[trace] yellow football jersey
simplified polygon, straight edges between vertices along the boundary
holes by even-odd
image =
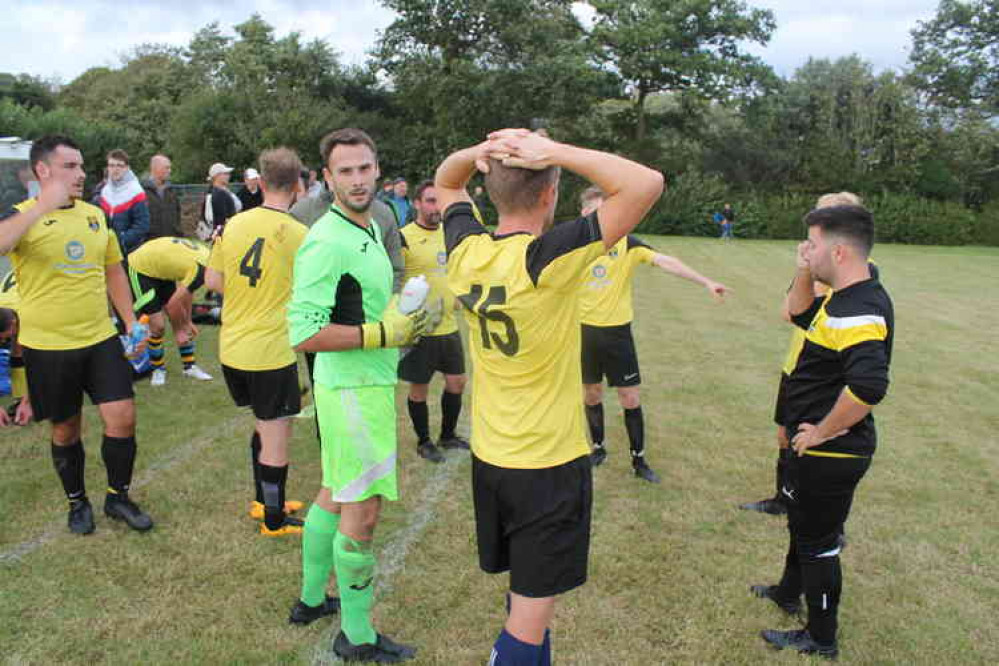
[[[414,221],[399,229],[402,239],[402,252],[405,264],[404,280],[414,276],[425,275],[431,289],[428,299],[428,304],[439,298],[443,299],[443,317],[435,329],[427,333],[429,337],[449,334],[457,330],[454,308],[455,299],[447,284],[446,273],[447,260],[444,239],[444,231],[442,225],[433,230],[422,227]]]
[[[197,275],[199,266],[207,265],[211,251],[205,246],[195,241],[183,238],[169,237],[161,237],[146,242],[128,256],[129,266],[139,273],[155,279],[189,284]]]
[[[651,264],[656,254],[653,249],[635,237],[629,235],[617,242],[612,249],[592,263],[587,269],[581,297],[581,322],[586,325],[603,327],[625,325],[633,320],[632,291],[632,280],[635,267],[641,264]]]
[[[18,312],[20,321],[19,342],[26,347],[44,350],[62,350],[83,348],[99,343],[115,335],[109,312],[105,271],[106,266],[121,262],[122,254],[116,236],[106,223],[104,214],[99,208],[78,200],[70,206],[53,211],[36,222],[20,239],[10,253],[20,299]],[[15,205],[10,214],[27,211],[37,203],[34,198]]]
[[[5,308],[17,311],[20,300],[16,282],[16,274],[12,271],[0,278],[0,308]]]
[[[596,214],[555,227],[537,238],[524,232],[494,237],[474,217],[470,203],[459,203],[447,208],[444,225],[448,256],[447,277],[450,288],[467,313],[473,369],[472,408],[472,450],[477,457],[490,464],[508,468],[544,468],[560,465],[587,454],[589,449],[585,435],[580,360],[579,298],[586,267],[604,251]]]
[[[291,295],[294,257],[309,230],[288,214],[265,207],[258,207],[231,217],[221,238],[216,241],[210,257],[209,267],[224,274],[224,292],[220,341],[220,361],[233,368],[252,371],[277,369],[294,363],[296,358],[289,341],[286,319],[286,308]]]

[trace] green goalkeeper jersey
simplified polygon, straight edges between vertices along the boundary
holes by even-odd
[[[295,346],[310,338],[330,323],[353,326],[380,321],[392,293],[393,269],[376,223],[363,227],[351,220],[335,204],[310,230],[295,258],[292,296],[287,313],[291,345]],[[369,350],[360,349],[317,353],[313,381],[332,389],[390,385],[397,384],[398,351],[393,348]]]

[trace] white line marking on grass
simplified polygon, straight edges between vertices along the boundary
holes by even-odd
[[[187,461],[213,441],[234,434],[237,425],[245,426],[246,416],[242,414],[223,423],[221,427],[211,435],[191,441],[184,445],[176,448],[147,467],[132,484],[131,488],[140,488],[153,481],[157,473],[169,470]],[[0,552],[0,565],[12,565],[21,561],[26,556],[60,537],[67,536],[65,517],[51,524],[41,535],[13,546],[6,550]]]
[[[452,457],[444,463],[438,465],[428,479],[416,504],[416,508],[407,524],[398,530],[391,540],[385,543],[379,551],[376,568],[376,597],[383,597],[391,592],[394,586],[394,577],[404,567],[407,556],[411,549],[421,538],[427,526],[436,514],[437,505],[448,488],[459,467],[464,468],[468,453],[463,456]],[[332,651],[332,641],[340,627],[338,615],[328,630],[324,631],[319,640],[312,650],[311,663],[315,666],[324,666],[341,663],[339,659]]]

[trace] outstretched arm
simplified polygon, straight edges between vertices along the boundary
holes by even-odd
[[[668,255],[656,254],[653,260],[653,264],[665,271],[677,276],[699,284],[708,289],[711,295],[722,300],[727,293],[731,293],[731,289],[702,275],[677,258]]]

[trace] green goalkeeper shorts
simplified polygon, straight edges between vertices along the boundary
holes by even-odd
[[[329,389],[317,383],[314,388],[315,403],[319,424],[322,464],[323,486],[329,489],[334,502],[359,502],[371,497],[380,496],[393,501],[398,499],[396,464],[397,455],[395,386],[375,386],[339,389]]]

